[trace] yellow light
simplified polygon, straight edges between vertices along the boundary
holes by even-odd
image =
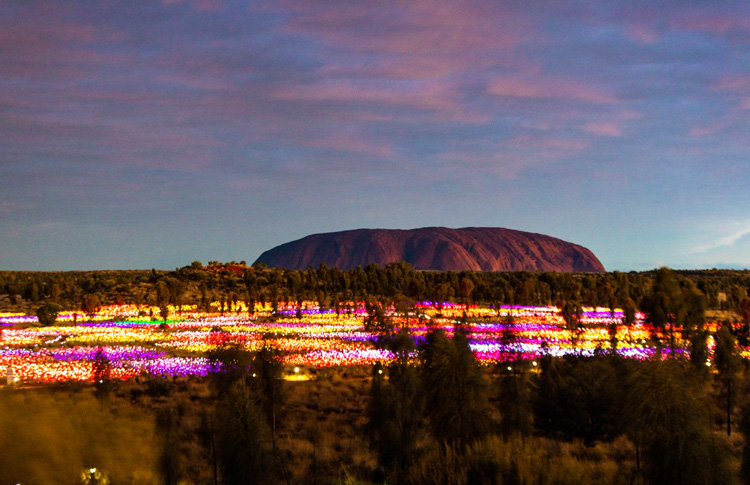
[[[299,367],[295,367],[294,370],[295,373],[298,373],[299,371]]]

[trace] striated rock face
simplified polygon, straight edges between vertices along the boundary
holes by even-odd
[[[453,229],[441,227],[429,227],[409,230],[361,229],[312,235],[278,246],[263,253],[257,260],[271,267],[298,269],[316,268],[322,263],[344,270],[375,263],[382,266],[388,263],[404,261],[416,269],[434,270],[519,271],[604,272],[604,267],[594,254],[587,248],[545,235],[500,228],[469,228]]]

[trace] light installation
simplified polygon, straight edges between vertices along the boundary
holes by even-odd
[[[296,302],[281,303],[274,314],[269,304],[256,306],[252,315],[242,303],[221,314],[218,301],[212,305],[213,313],[199,312],[195,306],[170,307],[168,321],[158,320],[159,308],[133,305],[103,306],[94,315],[73,310],[61,312],[55,327],[39,327],[36,317],[15,313],[0,313],[0,369],[22,384],[49,383],[74,380],[91,381],[92,365],[100,348],[108,360],[112,378],[127,380],[146,375],[175,378],[206,375],[216,369],[206,353],[229,344],[251,351],[267,346],[277,351],[284,364],[320,367],[363,365],[388,362],[395,356],[375,344],[376,337],[365,330],[366,309],[363,302],[345,302],[339,311],[319,308],[316,302],[307,301],[298,310]],[[622,310],[585,307],[575,328],[568,327],[558,307],[506,306],[493,308],[445,303],[419,302],[405,312],[398,312],[392,306],[385,313],[397,329],[405,328],[418,345],[432,329],[440,329],[450,336],[459,324],[469,332],[469,343],[479,361],[488,365],[519,359],[534,360],[543,355],[558,356],[569,354],[590,355],[611,352],[612,331],[618,343],[617,353],[627,358],[642,359],[652,357],[657,351],[652,342],[653,330],[638,313],[634,325],[624,326]],[[678,339],[675,351],[684,355],[688,344]],[[708,331],[715,331],[718,325],[709,322]],[[746,348],[742,356],[750,356]]]

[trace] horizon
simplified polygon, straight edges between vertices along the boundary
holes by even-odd
[[[501,4],[472,1],[443,4],[421,1],[387,4],[356,0],[343,4],[329,0],[282,1],[166,0],[127,5],[40,1],[0,3],[0,269],[12,271],[81,271],[142,268],[168,270],[196,261],[254,261],[267,249],[314,234],[362,228],[498,227],[547,235],[590,249],[608,271],[644,271],[666,266],[675,269],[750,269],[750,202],[744,182],[750,175],[746,129],[750,121],[750,4],[741,2],[634,5],[623,0],[552,5],[513,1]]]

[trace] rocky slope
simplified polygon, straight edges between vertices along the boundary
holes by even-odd
[[[306,269],[311,266],[316,268],[322,263],[342,269],[350,269],[374,263],[381,265],[393,262],[405,261],[417,269],[437,270],[516,271],[605,272],[604,267],[594,254],[584,247],[545,235],[500,228],[472,228],[453,229],[441,227],[429,227],[409,230],[362,229],[311,235],[298,240],[286,243],[264,252],[257,260],[270,266],[291,269]]]

